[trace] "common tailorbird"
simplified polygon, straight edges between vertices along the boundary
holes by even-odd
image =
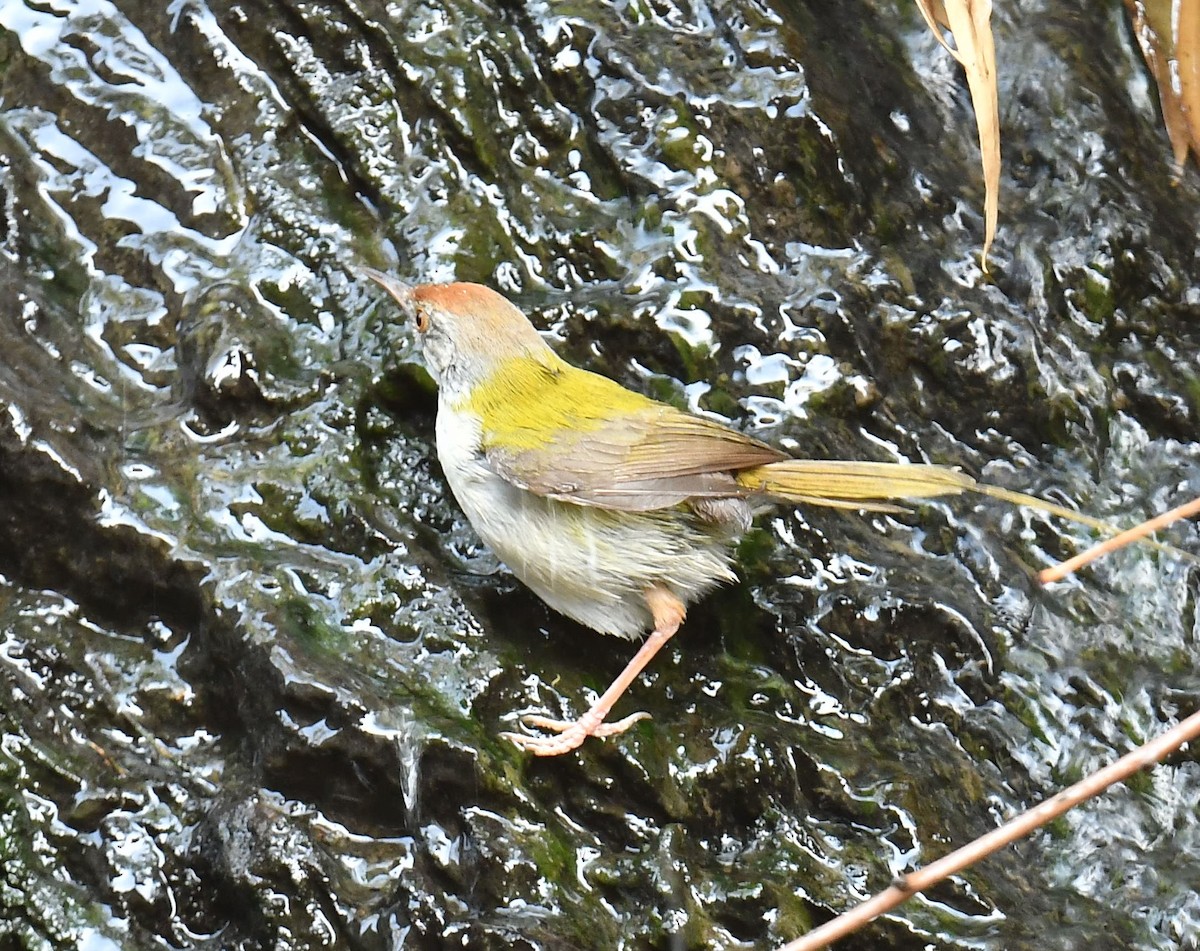
[[[731,565],[734,544],[749,527],[756,510],[771,503],[812,504],[853,509],[888,509],[888,501],[935,497],[975,490],[1106,529],[1105,524],[1030,496],[979,483],[957,469],[937,465],[796,459],[736,430],[638,394],[609,379],[568,364],[552,350],[521,311],[494,290],[472,283],[407,285],[377,270],[360,268],[414,317],[427,365],[439,388],[436,434],[437,453],[449,485],[474,529],[511,571],[553,609],[597,631],[630,639],[650,634],[613,684],[574,722],[527,715],[523,722],[541,735],[503,734],[523,749],[539,755],[557,755],[578,747],[587,736],[610,737],[648,715],[640,712],[609,723],[607,719],[618,699],[683,622],[688,606],[719,584],[737,581]]]

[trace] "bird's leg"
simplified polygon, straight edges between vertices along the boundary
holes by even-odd
[[[645,599],[653,617],[654,629],[621,673],[587,712],[573,722],[556,720],[534,715],[522,718],[527,725],[552,731],[556,736],[533,736],[511,733],[500,734],[526,751],[542,756],[560,755],[578,747],[589,736],[605,737],[623,732],[638,721],[649,717],[648,713],[640,712],[611,723],[605,721],[613,706],[661,648],[677,631],[686,616],[685,604],[665,586],[655,584],[646,590]]]

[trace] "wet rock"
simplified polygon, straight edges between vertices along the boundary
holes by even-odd
[[[364,948],[763,947],[783,941],[1156,733],[1195,704],[1196,571],[1158,554],[1132,550],[1052,593],[1032,584],[1032,571],[1086,542],[1084,535],[990,501],[928,504],[905,514],[771,513],[740,546],[743,584],[704,602],[628,699],[655,719],[558,761],[530,761],[496,738],[522,710],[574,713],[622,667],[631,647],[554,617],[481,546],[450,496],[433,453],[433,392],[405,322],[352,269],[365,262],[414,280],[485,280],[524,306],[566,356],[660,398],[720,416],[802,456],[936,460],[1118,520],[1169,507],[1199,486],[1195,172],[1169,184],[1170,152],[1117,10],[1035,3],[1016,21],[997,9],[1006,165],[993,279],[978,270],[981,205],[965,86],[912,9],[744,2],[289,4],[55,5],[0,0],[0,407],[0,859],[0,934],[25,946]],[[851,947],[1174,947],[1193,937],[1196,775],[1183,758],[877,924]]]

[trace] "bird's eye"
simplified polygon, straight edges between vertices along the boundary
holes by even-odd
[[[422,334],[428,331],[430,323],[428,312],[423,308],[417,308],[415,314],[417,331]]]

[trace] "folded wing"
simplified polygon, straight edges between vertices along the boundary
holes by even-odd
[[[505,430],[483,431],[483,449],[488,466],[511,482],[536,493],[576,503],[629,511],[645,511],[673,506],[694,498],[721,498],[748,494],[731,473],[787,459],[780,451],[722,425],[628,391],[611,380],[564,364],[543,368],[535,387],[507,388],[504,411],[487,413],[484,418],[504,420]],[[512,425],[511,420],[530,420],[528,433]]]

